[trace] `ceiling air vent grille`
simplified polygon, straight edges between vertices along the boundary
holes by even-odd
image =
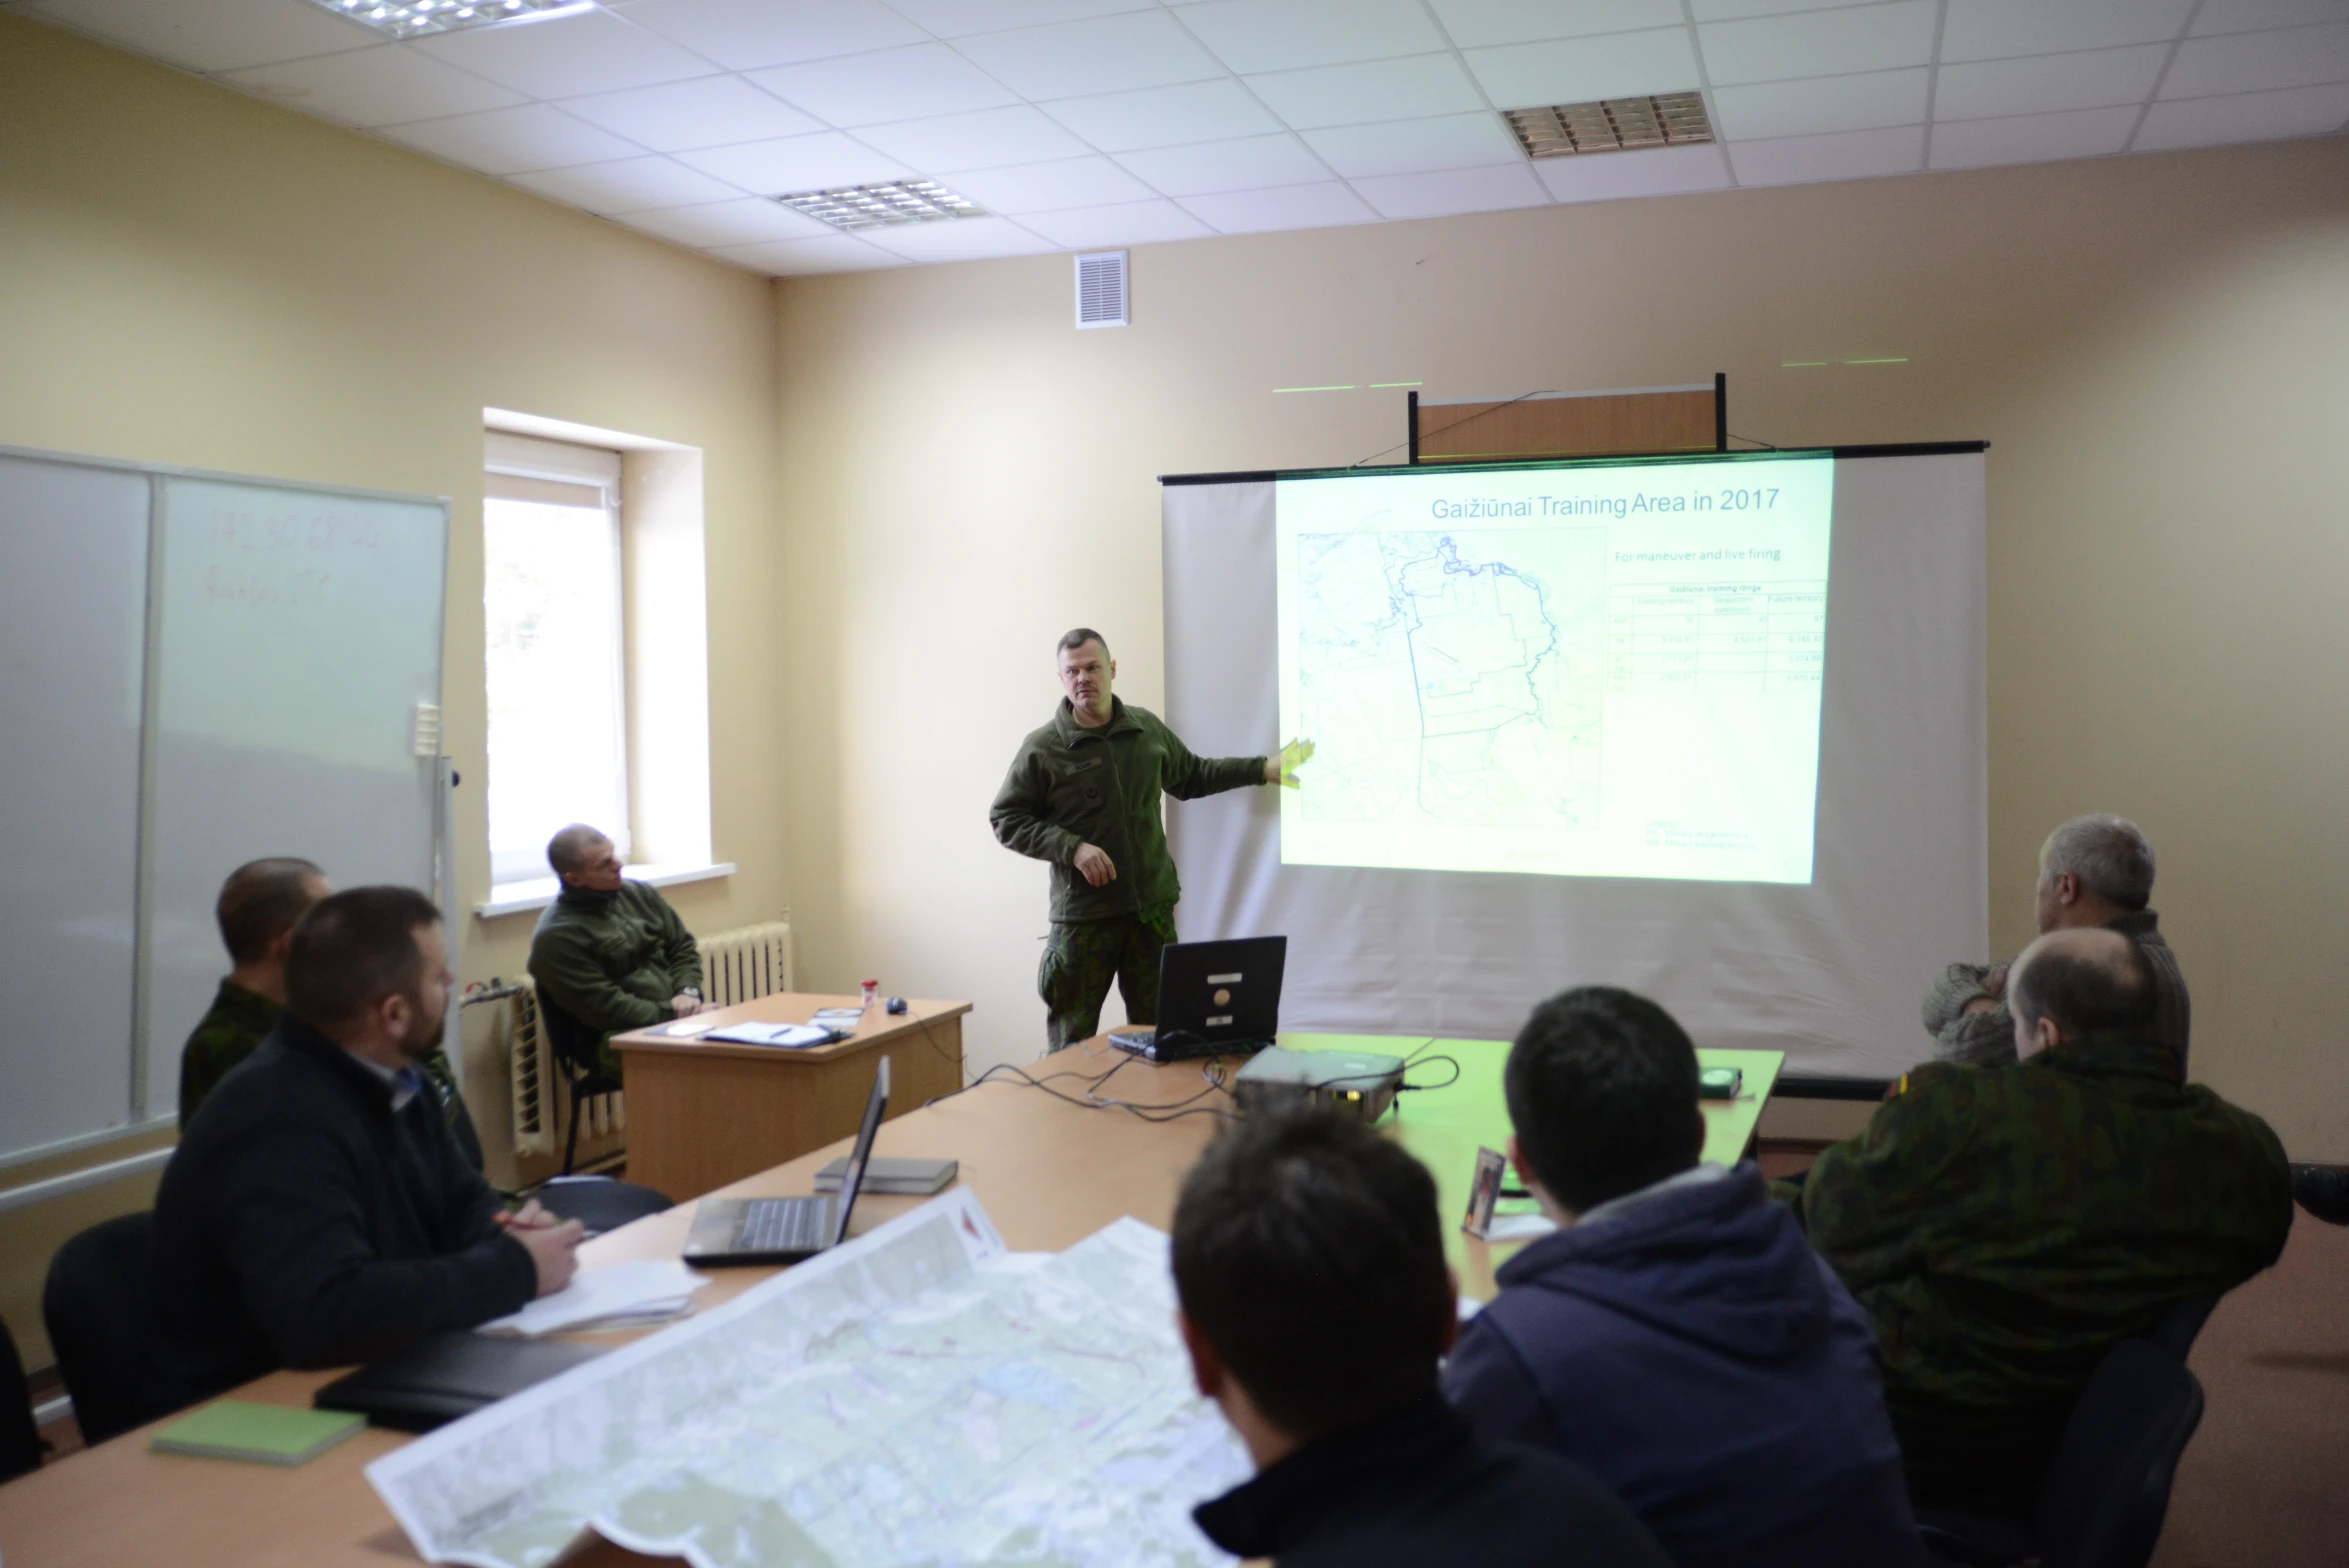
[[[1537,159],[1711,142],[1715,139],[1700,92],[1680,92],[1505,111],[1505,117],[1525,152]]]
[[[1076,327],[1081,328],[1121,327],[1128,324],[1127,251],[1079,254],[1076,258]]]
[[[933,180],[912,179],[860,186],[783,194],[771,198],[779,203],[843,230],[858,230],[984,216],[982,208]]]

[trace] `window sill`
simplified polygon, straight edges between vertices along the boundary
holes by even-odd
[[[518,913],[538,911],[552,904],[560,893],[560,881],[552,876],[495,885],[489,899],[474,906],[477,917],[485,920]],[[700,864],[644,864],[627,866],[624,877],[654,886],[667,886],[728,877],[738,869],[734,862]]]

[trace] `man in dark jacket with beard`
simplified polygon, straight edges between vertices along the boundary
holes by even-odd
[[[1901,1568],[1924,1561],[1883,1396],[1871,1323],[1783,1209],[1769,1201],[1755,1166],[1703,1166],[1696,1052],[1684,1031],[1656,1004],[1619,989],[1592,987],[1565,992],[1538,1007],[1515,1041],[1504,1072],[1514,1165],[1562,1230],[1531,1245],[1499,1270],[1500,1295],[1464,1327],[1446,1370],[1445,1392],[1484,1438],[1541,1445],[1580,1461],[1614,1488],[1683,1568],[1807,1568],[1834,1562]]]

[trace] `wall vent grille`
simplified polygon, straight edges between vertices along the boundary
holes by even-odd
[[[1711,142],[1715,140],[1701,92],[1689,91],[1505,111],[1505,119],[1530,158],[1538,159]]]
[[[1075,259],[1076,301],[1076,327],[1081,328],[1121,327],[1128,324],[1127,251],[1079,254]]]

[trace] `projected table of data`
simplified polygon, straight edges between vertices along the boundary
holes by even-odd
[[[1608,689],[1611,693],[1730,692],[1815,687],[1821,682],[1825,629],[1826,583],[1803,583],[1619,586],[1608,595]]]

